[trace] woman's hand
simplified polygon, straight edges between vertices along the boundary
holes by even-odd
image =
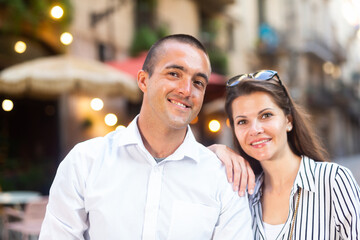
[[[228,180],[231,184],[232,182],[234,191],[238,191],[239,196],[244,196],[246,189],[247,184],[248,186],[248,193],[253,194],[255,186],[255,177],[254,173],[249,164],[245,159],[235,152],[230,148],[224,145],[220,144],[214,144],[208,147],[208,148],[216,154],[218,158],[222,161],[225,166]]]

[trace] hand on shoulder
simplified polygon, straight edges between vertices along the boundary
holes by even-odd
[[[214,144],[208,147],[211,151],[215,153],[220,160],[225,166],[226,170],[226,173],[229,183],[233,183],[233,187],[234,191],[238,191],[239,196],[245,196],[246,186],[248,186],[248,193],[251,194],[254,192],[255,184],[255,177],[254,173],[249,164],[246,160],[237,153],[230,148],[225,145],[219,144]]]

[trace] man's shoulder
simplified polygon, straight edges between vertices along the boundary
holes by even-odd
[[[196,147],[197,151],[199,152],[198,157],[199,155],[199,159],[198,161],[201,167],[207,170],[208,171],[212,171],[213,175],[216,171],[217,172],[221,175],[226,175],[225,167],[216,155],[216,154],[209,149],[207,147],[200,143],[198,143]]]
[[[73,149],[70,151],[80,153],[92,156],[103,153],[103,152],[108,150],[114,147],[114,145],[121,136],[122,134],[118,131],[116,130],[111,132],[104,136],[96,137],[86,140],[75,145]]]

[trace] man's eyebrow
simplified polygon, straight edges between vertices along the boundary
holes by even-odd
[[[202,73],[197,73],[196,75],[201,77],[205,79],[206,81],[207,84],[209,82],[208,77],[206,74]]]
[[[173,68],[178,69],[183,71],[186,69],[184,67],[179,65],[174,64],[172,65],[166,66],[166,69],[172,69]]]
[[[172,65],[166,66],[166,69],[178,69],[186,72],[186,69],[182,66],[174,64]],[[195,75],[201,77],[205,79],[207,83],[209,82],[208,77],[205,73],[200,73],[202,72],[198,73]]]

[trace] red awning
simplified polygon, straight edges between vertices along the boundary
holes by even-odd
[[[126,59],[119,61],[109,61],[105,63],[115,68],[130,74],[131,75],[132,75],[136,80],[138,71],[143,68],[142,67],[144,62],[147,54],[147,52],[143,52],[136,57],[130,57]],[[208,102],[215,99],[223,96],[225,91],[225,85],[226,77],[220,74],[215,73],[211,73],[208,86],[207,86],[205,98],[205,102]]]

